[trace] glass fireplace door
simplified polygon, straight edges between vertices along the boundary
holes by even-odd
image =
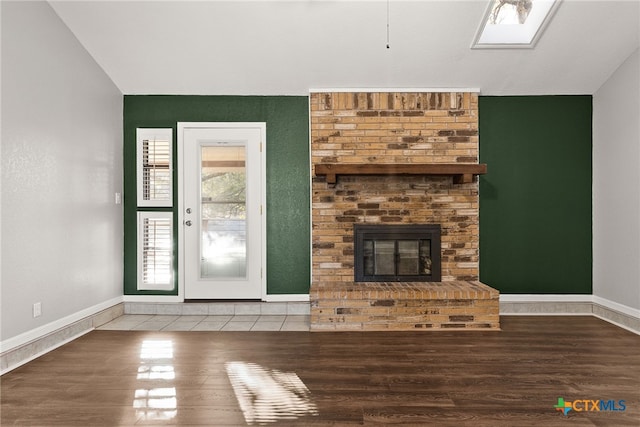
[[[364,273],[368,276],[399,276],[399,280],[403,276],[431,275],[431,240],[364,240]]]
[[[401,225],[356,225],[354,229],[355,235],[355,263],[355,281],[359,282],[366,281],[440,281],[440,229],[438,225],[407,226]]]

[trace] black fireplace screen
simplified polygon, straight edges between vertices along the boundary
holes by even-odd
[[[440,250],[440,225],[436,224],[414,225],[372,225],[354,224],[355,282],[377,281],[441,281]]]

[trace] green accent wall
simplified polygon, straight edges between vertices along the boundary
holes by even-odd
[[[505,294],[592,294],[592,198],[592,96],[532,96],[494,97],[480,96],[479,102],[480,162],[488,164],[488,173],[480,178],[480,279]],[[137,127],[157,128],[170,127],[174,129],[174,149],[177,122],[267,122],[267,288],[269,294],[307,294],[310,282],[310,215],[308,98],[283,96],[218,96],[126,95],[124,99],[124,132],[125,294],[177,295],[177,289],[166,291],[136,291],[136,202],[135,131]]]
[[[480,277],[482,282],[498,289],[501,293],[560,294],[592,294],[592,96],[485,97],[479,98],[480,162],[488,164],[488,173],[480,178]]]
[[[136,128],[174,128],[174,165],[178,164],[175,158],[176,148],[177,122],[266,122],[267,138],[266,142],[267,256],[267,294],[307,294],[310,286],[310,191],[308,97],[302,96],[203,96],[152,95],[150,96],[128,95],[124,97],[124,232],[125,236],[124,259],[124,295],[177,295],[177,286],[171,291],[137,291],[136,286],[136,213],[139,209],[136,205],[136,157],[135,148]],[[174,190],[174,209],[156,209],[173,211],[177,221],[177,194]],[[177,188],[177,176],[174,172],[174,188]],[[177,223],[174,228],[174,235],[177,242]]]

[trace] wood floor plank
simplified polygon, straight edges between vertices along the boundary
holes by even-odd
[[[593,317],[558,317],[502,316],[500,332],[337,332],[209,332],[93,331],[1,377],[1,426],[235,426],[239,425],[346,426],[357,425],[482,426],[637,426],[640,419],[640,337]],[[625,411],[569,411],[566,416],[554,409],[560,396],[567,401],[586,399],[625,400]]]

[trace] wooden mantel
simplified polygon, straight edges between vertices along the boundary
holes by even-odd
[[[337,176],[342,175],[446,175],[453,176],[455,184],[461,184],[473,182],[473,176],[487,174],[487,164],[445,163],[430,163],[428,164],[315,164],[315,176],[326,176],[326,182],[330,185],[335,185],[337,181]]]

